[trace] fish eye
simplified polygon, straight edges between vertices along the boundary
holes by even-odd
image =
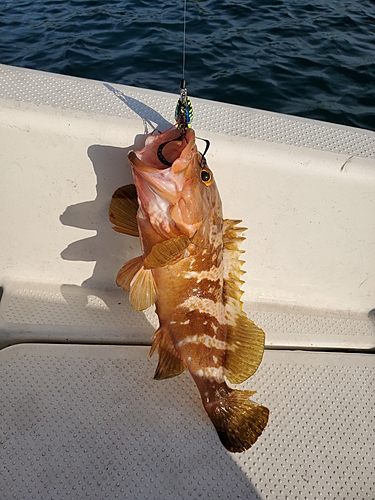
[[[203,183],[207,186],[209,186],[211,185],[213,181],[213,177],[212,174],[210,170],[206,168],[202,168],[201,173],[201,179]]]

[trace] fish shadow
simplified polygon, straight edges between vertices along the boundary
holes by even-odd
[[[90,146],[87,151],[96,175],[96,195],[95,199],[68,206],[59,218],[62,225],[88,230],[96,230],[95,235],[72,242],[60,253],[61,259],[69,261],[94,262],[94,267],[91,276],[83,281],[80,286],[64,284],[59,288],[69,311],[80,311],[81,319],[87,315],[94,296],[100,299],[101,307],[99,324],[94,323],[84,328],[88,342],[95,342],[95,331],[101,328],[108,343],[149,343],[154,329],[145,315],[135,313],[129,303],[128,294],[116,286],[116,275],[126,261],[141,253],[139,238],[117,233],[113,230],[108,215],[111,198],[117,188],[133,182],[131,170],[127,157],[129,150],[142,149],[146,135],[140,134],[135,137],[134,144],[124,148],[95,144]],[[108,321],[103,329],[104,315]],[[76,334],[82,333],[82,327]],[[97,340],[104,338],[102,334]]]
[[[114,284],[116,275],[118,271],[126,261],[140,253],[139,239],[129,236],[115,233],[109,220],[108,215],[109,205],[113,194],[118,187],[134,182],[127,156],[131,150],[139,150],[143,148],[147,135],[155,129],[164,130],[172,125],[157,112],[145,104],[127,95],[108,84],[103,85],[118,98],[143,121],[144,133],[136,135],[133,144],[124,148],[95,144],[90,146],[86,152],[91,161],[97,179],[96,188],[96,199],[68,206],[60,217],[60,222],[64,225],[89,230],[95,230],[97,234],[91,237],[76,241],[68,245],[60,254],[63,260],[95,262],[95,266],[91,277],[82,282],[82,287],[95,288],[101,288]]]
[[[118,306],[123,308],[122,316],[127,317],[132,323],[136,314],[131,307],[125,292],[116,287],[116,275],[125,262],[141,253],[139,238],[117,233],[113,230],[108,216],[110,201],[115,190],[121,186],[133,183],[131,168],[127,157],[130,150],[139,150],[143,148],[147,136],[155,129],[164,130],[172,125],[157,112],[145,104],[127,95],[108,84],[103,85],[119,99],[141,119],[143,123],[144,133],[135,136],[133,144],[122,148],[108,145],[94,144],[87,149],[87,155],[91,162],[96,176],[96,195],[95,199],[68,206],[60,216],[60,221],[62,225],[88,230],[96,230],[96,235],[72,242],[59,253],[62,259],[68,261],[95,262],[91,276],[82,282],[80,286],[64,284],[60,289],[68,307],[85,312],[90,304],[90,296],[95,295],[102,300],[118,324],[119,320]],[[142,314],[136,319],[137,329],[147,332],[147,337],[143,337],[143,342],[151,337],[154,327]],[[113,291],[111,298],[108,292],[111,288]]]
[[[97,178],[96,189],[96,198],[91,201],[87,201],[73,205],[67,207],[60,217],[60,222],[64,225],[89,230],[95,230],[98,234],[70,243],[61,253],[61,257],[65,260],[96,262],[92,275],[82,283],[83,287],[98,288],[115,283],[115,276],[127,258],[131,258],[140,248],[138,238],[131,237],[126,235],[117,235],[113,230],[108,215],[110,202],[113,194],[118,187],[128,184],[133,183],[131,169],[126,156],[130,150],[142,148],[146,135],[137,135],[133,145],[123,148],[95,144],[88,147],[87,154],[91,161]]]

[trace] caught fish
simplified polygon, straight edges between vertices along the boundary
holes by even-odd
[[[135,185],[123,186],[114,193],[108,213],[116,231],[140,237],[143,254],[124,264],[116,278],[117,285],[129,291],[130,303],[135,310],[143,310],[155,304],[160,325],[154,335],[150,355],[157,351],[159,358],[154,378],[159,380],[179,375],[187,368],[199,389],[203,404],[225,448],[231,452],[243,452],[254,444],[267,424],[269,412],[267,408],[250,400],[254,392],[234,389],[228,386],[226,380],[237,385],[253,375],[262,360],[265,337],[264,332],[250,320],[242,309],[241,288],[243,275],[240,244],[244,239],[241,235],[246,228],[239,227],[240,220],[223,219],[221,200],[212,174],[203,155],[197,151],[194,129],[175,126],[162,133],[148,135],[144,148],[140,151],[131,151],[128,156],[132,168]]]

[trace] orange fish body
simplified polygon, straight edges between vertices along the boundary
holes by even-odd
[[[215,427],[224,446],[231,452],[242,452],[249,448],[261,434],[268,421],[268,409],[249,400],[254,392],[231,389],[226,382],[241,383],[255,372],[261,361],[264,349],[264,332],[251,321],[242,310],[241,295],[242,274],[239,245],[244,238],[239,235],[245,230],[236,226],[241,221],[223,220],[221,201],[212,173],[196,147],[194,130],[183,131],[174,127],[161,134],[148,136],[144,150],[129,153],[135,185],[120,187],[113,196],[110,208],[110,218],[117,231],[140,236],[144,254],[124,264],[117,276],[116,283],[130,292],[130,301],[134,309],[143,310],[155,303],[160,325],[154,335],[150,356],[157,349],[160,357],[154,378],[161,379],[176,376],[188,368],[200,392],[204,406]]]

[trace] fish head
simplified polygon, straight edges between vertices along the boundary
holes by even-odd
[[[139,202],[138,223],[142,232],[151,230],[164,239],[174,237],[182,234],[190,238],[208,221],[213,211],[221,218],[221,200],[212,173],[208,167],[204,158],[198,151],[195,141],[195,134],[192,129],[188,129],[184,132],[174,127],[158,135],[152,135],[148,137],[144,148],[140,151],[129,153],[129,160],[131,164]]]

